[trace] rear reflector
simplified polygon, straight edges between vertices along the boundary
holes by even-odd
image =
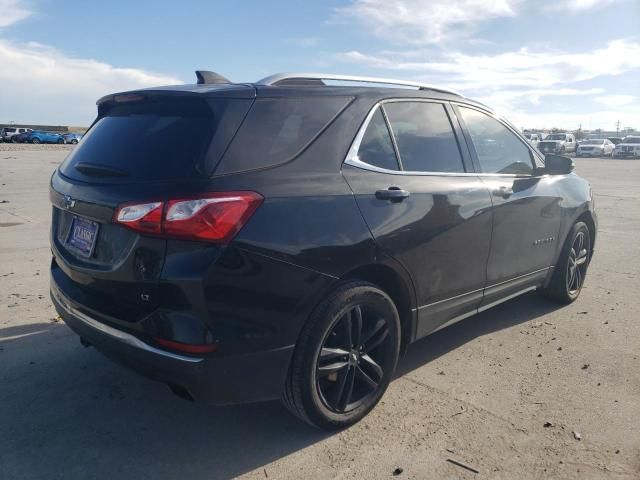
[[[182,352],[195,354],[208,353],[214,352],[217,348],[217,344],[187,344],[173,341],[157,337],[153,337],[154,341],[160,345],[169,349]]]
[[[263,197],[255,192],[241,191],[243,192],[220,192],[210,193],[195,197],[169,200],[165,202],[131,203],[121,205],[117,210],[114,218],[115,222],[139,232],[177,238],[206,241],[217,243],[228,243],[240,230],[263,201]]]

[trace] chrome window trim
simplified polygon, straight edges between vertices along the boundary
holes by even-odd
[[[386,169],[369,164],[359,159],[357,154],[366,130],[377,109],[382,107],[385,103],[410,102],[439,103],[443,105],[447,102],[435,99],[411,98],[391,98],[379,101],[371,108],[356,135],[348,151],[343,163],[358,168],[384,174],[416,176],[441,176],[456,177],[460,176],[467,177],[490,177],[513,178],[527,178],[532,176],[532,175],[467,172],[438,172],[420,171],[392,170]],[[491,112],[478,108],[477,110],[489,115],[499,121]],[[448,102],[463,106],[470,106],[467,104],[456,102]]]

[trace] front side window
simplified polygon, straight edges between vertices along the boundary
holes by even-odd
[[[518,137],[500,122],[488,115],[470,108],[460,107],[461,116],[471,137],[482,173],[511,174],[519,174],[524,175],[531,174],[533,170],[532,158],[529,150]]]
[[[359,147],[358,154],[358,159],[368,164],[381,168],[392,170],[398,170],[398,163],[389,131],[385,120],[379,108],[377,108],[368,125]]]

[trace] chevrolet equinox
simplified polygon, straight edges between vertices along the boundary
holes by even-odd
[[[361,419],[377,404],[392,379],[399,356],[415,340],[532,289],[565,304],[574,301],[581,291],[594,246],[597,221],[590,185],[574,173],[571,159],[555,155],[541,156],[512,125],[484,105],[444,88],[399,80],[312,74],[276,74],[255,83],[232,83],[214,72],[198,71],[196,85],[161,87],[109,95],[97,101],[97,117],[82,140],[51,177],[52,227],[51,297],[59,314],[86,346],[92,345],[117,362],[165,384],[182,397],[218,404],[280,399],[298,418],[325,429],[343,428]]]

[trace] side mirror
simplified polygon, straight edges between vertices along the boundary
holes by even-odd
[[[545,162],[544,173],[552,175],[558,175],[569,174],[574,170],[575,166],[574,162],[571,158],[558,155],[550,154],[545,156]]]

